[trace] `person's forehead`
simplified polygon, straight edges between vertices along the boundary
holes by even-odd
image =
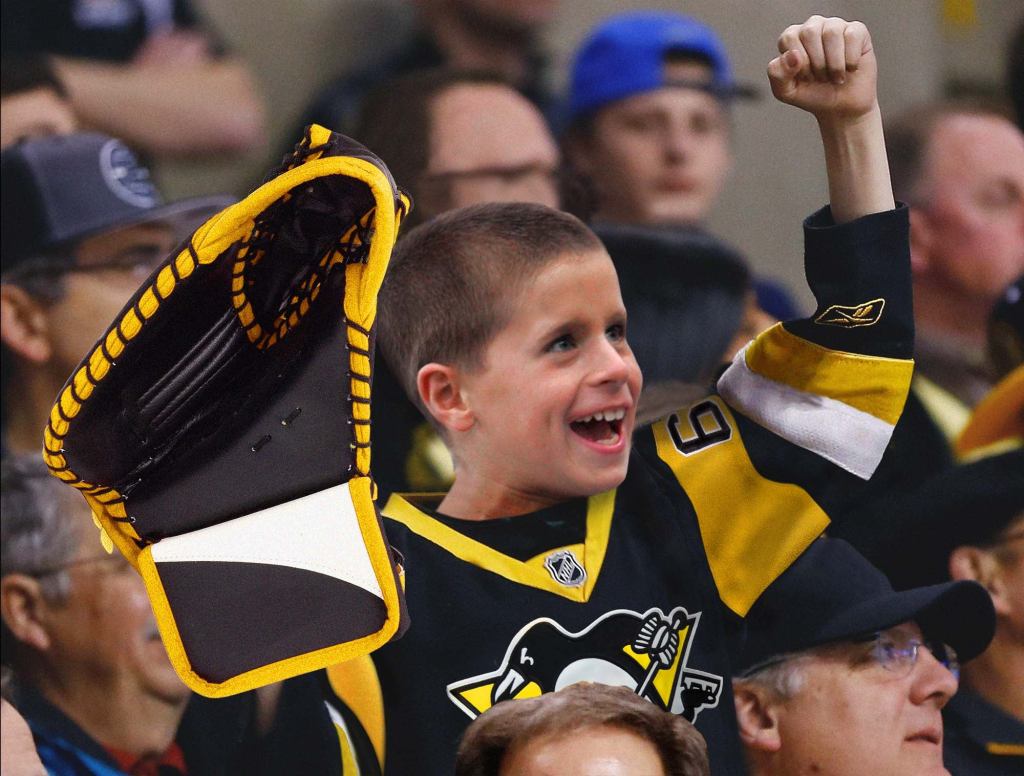
[[[430,167],[447,171],[470,170],[482,167],[514,166],[526,163],[557,161],[557,148],[553,137],[536,107],[510,87],[500,84],[460,84],[449,88],[436,97],[432,104],[431,149]]]
[[[664,61],[662,67],[663,79],[666,84],[681,83],[710,84],[713,79],[714,71],[709,63],[683,54],[675,55],[670,52]]]
[[[568,252],[554,258],[538,271],[535,276],[524,283],[512,304],[509,324],[519,329],[525,328],[543,330],[555,324],[584,319],[596,313],[624,311],[617,275],[611,259],[602,247],[582,252]]]
[[[627,97],[609,104],[598,112],[598,119],[612,120],[643,112],[659,112],[671,115],[688,115],[699,113],[710,115],[721,120],[722,127],[728,126],[725,120],[727,112],[721,101],[707,91],[682,85],[667,84],[652,90]]]
[[[1008,120],[993,115],[953,114],[938,121],[932,132],[928,152],[929,169],[933,176],[977,177],[988,174],[1005,173],[1024,175],[1024,135]]]

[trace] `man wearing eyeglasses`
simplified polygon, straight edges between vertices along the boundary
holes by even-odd
[[[0,277],[0,318],[2,322],[4,451],[38,451],[49,409],[64,382],[139,285],[185,234],[231,201],[221,196],[164,204],[147,171],[121,141],[98,134],[82,133],[30,140],[5,149],[2,154],[2,273]]]
[[[948,774],[943,764],[943,723],[941,711],[956,691],[960,664],[980,654],[992,639],[995,618],[986,590],[971,582],[955,582],[895,592],[885,577],[842,540],[821,539],[786,573],[751,613],[733,687],[740,735],[752,776],[805,773],[839,776],[874,774],[881,776]]]
[[[996,614],[995,636],[987,649],[963,669],[961,690],[944,711],[946,731],[945,763],[954,776],[999,776],[1006,773],[1024,773],[1024,447],[1008,436],[1000,443],[979,451],[980,458],[945,469],[919,487],[888,500],[878,520],[865,523],[862,532],[849,531],[850,540],[885,573],[898,590],[952,580],[972,580],[983,585],[993,602]],[[1000,430],[1012,435],[1016,406],[1011,391],[975,414],[979,434],[994,436]],[[886,518],[886,531],[880,531],[881,517]],[[1006,326],[1012,326],[1013,318],[1007,317]]]
[[[561,188],[559,149],[540,111],[501,76],[489,71],[438,68],[399,75],[371,91],[364,100],[354,136],[385,160],[393,176],[413,197],[414,207],[402,228],[403,235],[416,225],[449,210],[480,203],[521,201],[559,207]],[[419,410],[409,401],[383,359],[378,359],[374,388],[374,453],[375,481],[383,493],[442,490],[450,485],[453,474],[451,456]]]
[[[15,704],[31,728],[42,761],[50,773],[118,774],[123,773],[186,773],[184,754],[173,740],[191,693],[177,676],[165,654],[141,579],[120,553],[107,554],[100,545],[85,502],[48,474],[36,456],[13,456],[4,461],[2,479],[2,577],[0,581],[0,612],[3,618],[3,656],[15,669]]]

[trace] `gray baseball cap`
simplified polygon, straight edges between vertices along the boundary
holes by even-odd
[[[43,255],[50,256],[86,237],[113,229],[144,223],[168,223],[180,229],[180,237],[235,200],[227,196],[212,196],[165,203],[156,189],[148,170],[122,141],[98,133],[78,133],[29,140],[5,149],[0,156],[2,167],[2,267],[5,274],[26,260]]]

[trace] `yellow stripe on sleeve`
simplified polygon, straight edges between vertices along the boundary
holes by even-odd
[[[779,323],[761,334],[746,350],[746,362],[750,370],[768,379],[807,393],[823,396],[839,401],[891,424],[896,424],[903,409],[913,370],[913,361],[848,353],[831,350],[790,333]]]

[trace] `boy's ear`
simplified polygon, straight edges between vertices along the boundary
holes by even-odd
[[[756,684],[737,680],[733,684],[733,692],[740,737],[745,748],[754,752],[771,753],[777,752],[781,746],[781,737],[779,725],[779,705],[770,697],[768,691]]]
[[[17,640],[41,652],[48,650],[51,642],[45,616],[46,605],[38,580],[27,575],[14,573],[6,575],[0,580],[0,613],[5,624]]]
[[[0,336],[5,346],[9,348],[21,358],[37,364],[45,363],[51,356],[52,348],[48,335],[48,317],[42,304],[20,287],[9,283],[2,283],[0,287]]]
[[[421,401],[434,419],[444,428],[454,432],[466,431],[473,426],[474,418],[462,390],[459,370],[454,366],[432,362],[421,367],[417,375],[417,388]]]
[[[911,267],[914,275],[922,275],[927,273],[930,268],[934,237],[933,231],[929,215],[922,209],[915,207],[911,207],[909,212],[910,224],[910,241]]]

